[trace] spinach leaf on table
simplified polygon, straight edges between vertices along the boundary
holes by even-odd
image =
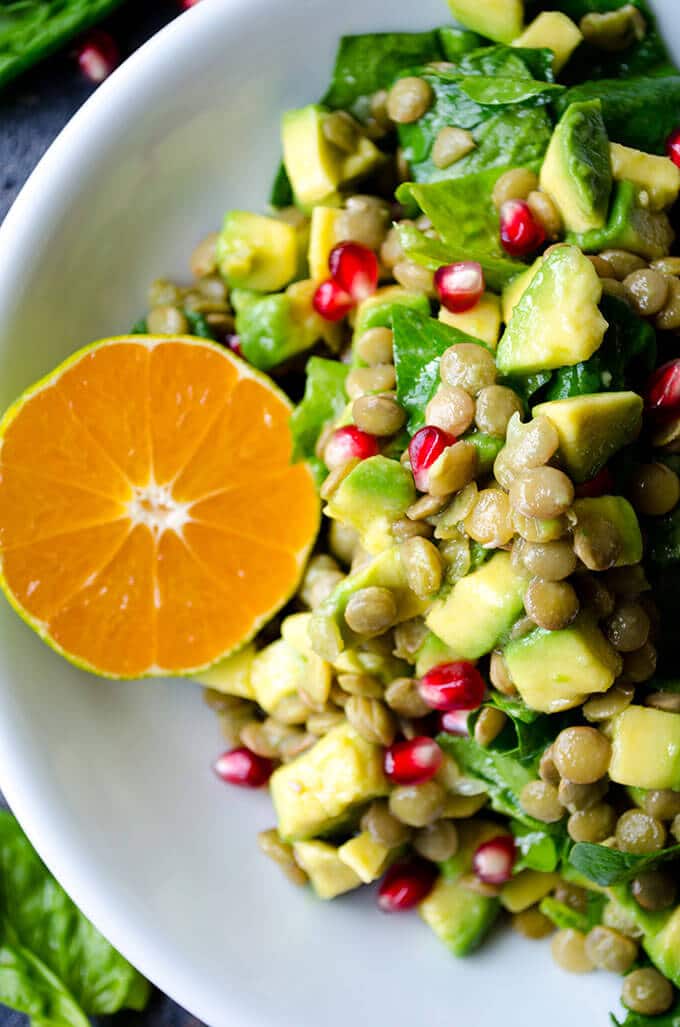
[[[325,424],[337,418],[342,412],[348,400],[345,390],[345,383],[349,370],[348,366],[336,360],[329,360],[318,357],[311,357],[307,363],[305,392],[304,397],[293,413],[291,419],[291,430],[294,444],[293,455],[294,461],[314,458],[316,442]]]
[[[680,75],[665,75],[657,77],[633,77],[626,79],[604,79],[597,81],[588,81],[569,89],[557,99],[555,106],[560,116],[571,103],[595,99],[601,99],[603,117],[611,140],[649,153],[664,154],[666,138],[676,126],[680,104]]]
[[[581,842],[574,846],[570,854],[570,862],[583,876],[597,885],[607,887],[629,881],[643,871],[651,870],[666,862],[680,859],[680,844],[650,854],[642,855],[618,851],[605,846],[592,843]]]

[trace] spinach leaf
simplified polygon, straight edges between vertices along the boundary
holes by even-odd
[[[271,206],[278,209],[294,205],[295,199],[291,183],[283,161],[280,161],[270,192],[269,202]]]
[[[529,411],[530,401],[534,395],[548,383],[551,381],[552,373],[547,371],[521,376],[506,376],[500,382],[512,389],[519,395],[523,402],[526,410]]]
[[[588,892],[586,911],[578,911],[551,896],[544,898],[540,904],[540,911],[546,916],[560,929],[572,929],[586,934],[595,926],[601,923],[603,911],[607,901],[606,895],[596,892]]]
[[[538,81],[507,78],[479,77],[463,78],[459,84],[461,91],[469,98],[482,106],[501,107],[533,100],[538,105],[550,103],[556,95],[564,90],[563,86]]]
[[[670,1010],[664,1014],[652,1016],[648,1016],[630,1011],[628,1011],[624,1021],[618,1021],[612,1013],[612,1023],[617,1027],[680,1027],[680,999],[679,999]]]
[[[442,265],[462,260],[476,259],[482,266],[487,284],[496,291],[500,291],[510,281],[525,270],[525,265],[506,257],[492,255],[486,252],[474,251],[459,244],[451,246],[437,239],[431,239],[413,225],[402,221],[398,226],[401,246],[407,256],[422,266],[435,271]],[[411,197],[411,185],[400,187],[399,192],[404,200]]]
[[[146,318],[140,318],[135,322],[130,331],[130,334],[148,334],[148,324]]]
[[[519,698],[509,697],[493,691],[485,705],[501,710],[509,718],[509,723],[492,746],[502,751],[509,752],[525,765],[533,768],[540,757],[561,731],[573,721],[571,714],[555,715],[541,714],[531,709]]]
[[[666,568],[678,564],[680,560],[680,507],[676,507],[676,509],[665,516],[647,520],[645,525],[646,531],[646,556],[657,568]]]
[[[552,52],[544,49],[517,48],[501,44],[497,44],[478,49],[461,57],[452,70],[463,76],[479,75],[494,78],[513,78],[524,79],[539,78],[549,82],[555,81],[552,71]]]
[[[512,820],[511,827],[514,836],[518,854],[514,867],[515,874],[525,869],[535,870],[542,873],[550,873],[555,871],[560,863],[563,846],[558,838],[544,827],[540,829],[531,828]]]
[[[644,870],[650,870],[665,862],[673,860],[680,860],[680,844],[648,855],[639,855],[623,852],[592,843],[577,843],[570,852],[570,863],[586,878],[598,885],[607,887],[628,881]]]
[[[184,314],[189,324],[191,334],[197,337],[215,341],[216,338],[203,314],[185,309]]]
[[[87,1021],[85,1016],[111,1014],[122,1008],[143,1009],[148,999],[150,986],[133,968],[89,923],[43,865],[12,815],[1,810],[0,815],[0,982],[0,1000],[30,1014],[37,1023],[82,1027]]]
[[[307,364],[307,374],[304,397],[291,416],[291,430],[294,444],[293,461],[314,458],[316,442],[325,424],[337,418],[342,412],[347,402],[345,383],[350,367],[336,360],[329,360],[318,357],[311,357]]]
[[[680,75],[666,75],[654,78],[634,77],[626,79],[605,79],[587,82],[569,89],[557,99],[556,108],[560,116],[571,103],[594,99],[601,99],[603,117],[611,140],[649,153],[664,154],[666,138],[677,125],[677,114],[680,103]]]
[[[483,46],[483,38],[472,31],[451,26],[444,26],[437,31],[444,60],[455,62],[465,53],[479,49]]]

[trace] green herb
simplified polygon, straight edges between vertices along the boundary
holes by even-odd
[[[215,341],[216,337],[203,314],[185,309],[184,314],[189,324],[191,330],[191,334],[197,337]]]
[[[572,929],[583,933],[587,933],[602,920],[602,916],[607,900],[605,895],[595,892],[588,892],[586,911],[578,911],[551,896],[544,898],[540,904],[540,911],[551,920],[558,929]]]
[[[589,843],[577,843],[570,852],[570,862],[584,877],[598,885],[606,887],[629,881],[643,871],[653,869],[665,862],[680,859],[680,844],[675,846],[646,855],[639,855],[618,851],[605,846]]]
[[[544,873],[553,873],[560,864],[562,846],[554,834],[545,829],[534,829],[513,820],[510,825],[514,835],[518,854],[514,867],[514,873],[518,873],[522,870],[529,869]]]
[[[680,506],[665,516],[647,520],[645,525],[647,537],[646,556],[654,565],[660,568],[665,568],[678,564],[680,560]]]
[[[271,206],[278,209],[294,205],[295,198],[288,174],[283,161],[280,162],[271,187],[269,201]]]
[[[589,81],[568,90],[557,99],[556,109],[561,115],[571,103],[600,98],[602,104],[602,111],[609,136],[614,141],[649,153],[664,154],[667,137],[677,125],[677,113],[680,106],[680,75],[671,75],[653,78],[635,77],[629,79]]]
[[[89,1027],[88,1017],[114,1013],[123,1008],[144,1009],[149,996],[149,985],[113,948],[84,917],[43,865],[11,814],[0,810],[0,1002],[30,1016],[34,1027]]]
[[[618,1021],[612,1013],[611,1017],[612,1023],[617,1027],[680,1027],[680,999],[679,999],[670,1010],[664,1014],[652,1016],[647,1016],[629,1011],[623,1021]]]
[[[314,457],[316,443],[325,424],[336,419],[342,412],[347,403],[345,383],[349,369],[345,364],[335,360],[329,360],[318,357],[311,357],[307,364],[305,392],[303,400],[296,408],[291,419],[291,429],[294,445],[293,460],[310,459]]]
[[[148,324],[146,318],[139,318],[134,324],[131,329],[130,334],[148,334]]]

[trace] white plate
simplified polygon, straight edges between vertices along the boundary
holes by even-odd
[[[0,783],[42,857],[96,924],[149,978],[212,1027],[401,1027],[504,1023],[508,1027],[548,1022],[554,1027],[604,1024],[617,996],[617,981],[603,974],[574,979],[554,969],[546,946],[501,933],[475,958],[456,962],[416,916],[388,918],[377,913],[369,895],[353,896],[328,906],[291,887],[259,853],[253,835],[273,821],[268,799],[228,789],[213,779],[208,766],[221,747],[215,721],[193,686],[183,683],[111,684],[79,673],[42,645],[3,603],[0,609]],[[230,206],[262,206],[278,154],[279,112],[321,95],[328,81],[335,44],[341,33],[385,29],[423,29],[447,22],[444,0],[386,3],[380,0],[206,0],[151,41],[101,88],[65,130],[35,172],[0,232],[0,407],[77,347],[103,335],[125,332],[144,308],[146,285],[157,274],[184,274],[188,252]],[[675,0],[657,4],[680,54],[680,25]]]

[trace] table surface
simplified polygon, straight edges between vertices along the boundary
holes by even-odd
[[[16,195],[37,162],[55,137],[94,88],[82,75],[69,47],[56,55],[9,86],[0,97],[0,221],[4,218]],[[101,26],[112,33],[125,57],[165,24],[177,15],[180,9],[179,0],[132,0]],[[145,1014],[124,1013],[97,1021],[100,1026],[117,1027],[202,1027],[199,1021],[162,995],[155,994]],[[27,1018],[0,1006],[0,1027],[24,1027]]]

